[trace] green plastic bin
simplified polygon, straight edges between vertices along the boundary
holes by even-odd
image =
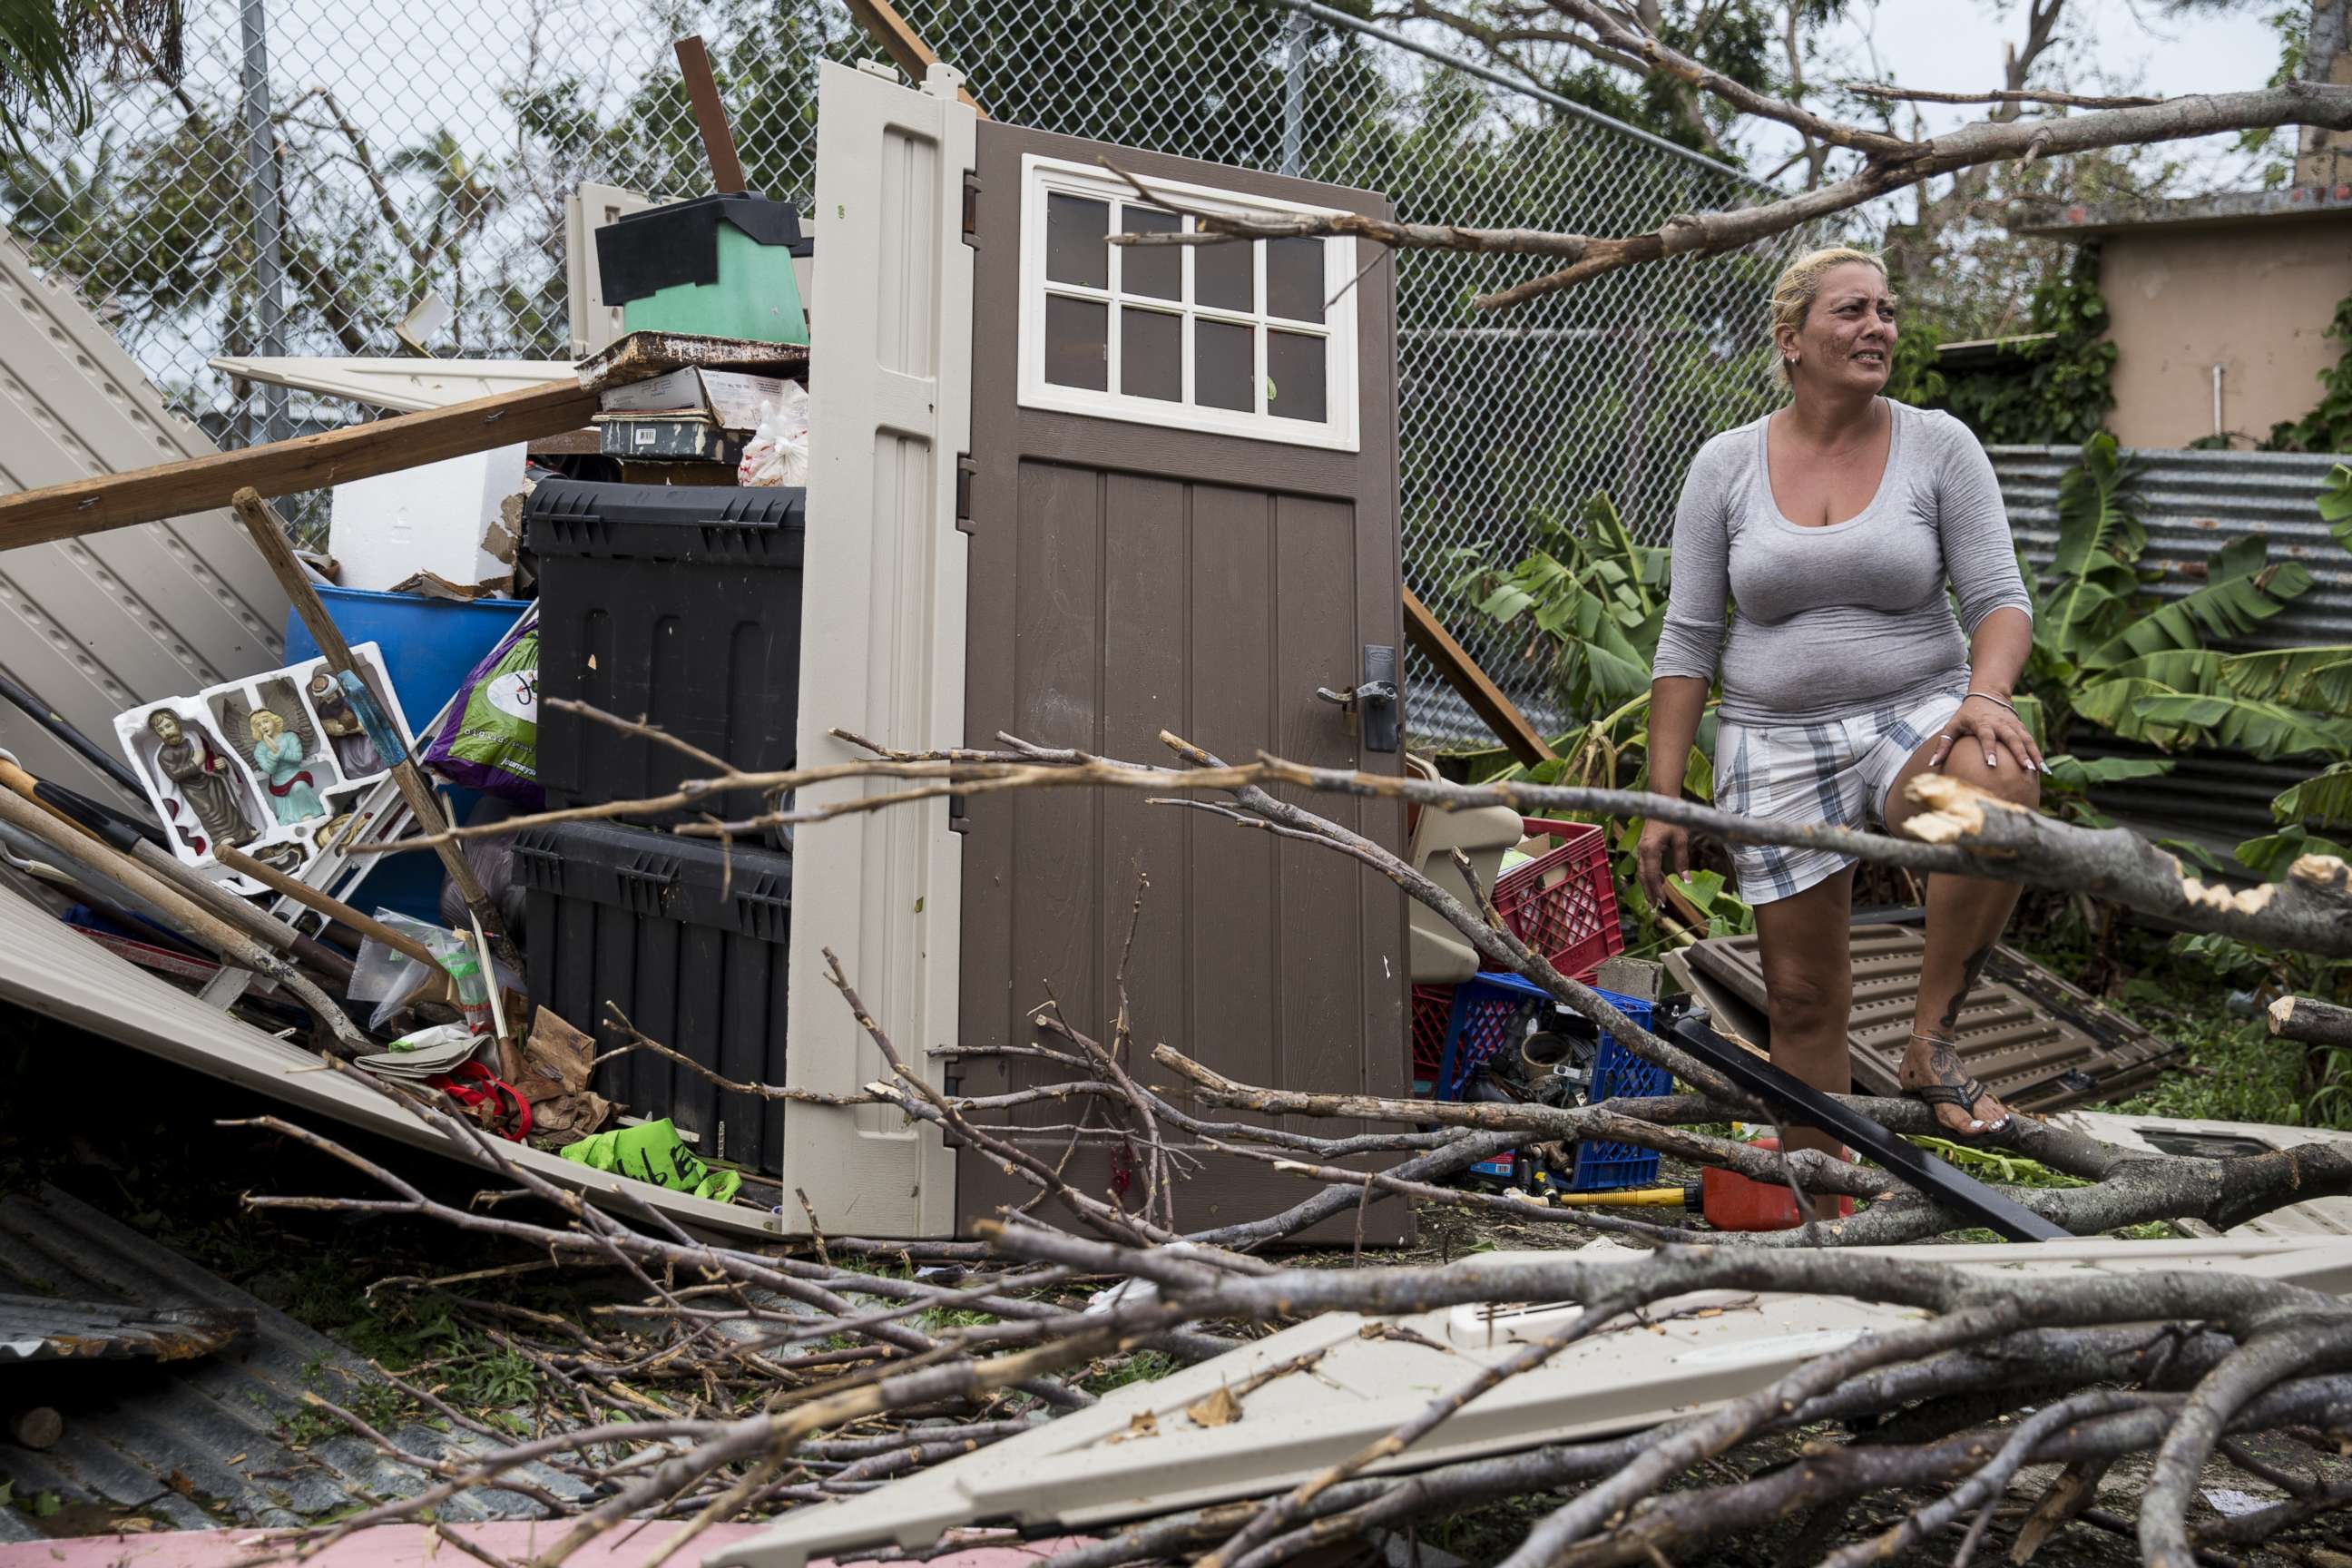
[[[793,265],[794,256],[811,251],[793,205],[745,194],[704,197],[632,214],[596,231],[601,290],[605,302],[622,306],[625,330],[668,331],[795,344],[808,342],[805,314]]]

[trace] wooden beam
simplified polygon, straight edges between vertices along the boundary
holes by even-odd
[[[919,85],[924,80],[929,66],[939,61],[937,57],[887,0],[845,0],[851,14],[890,58],[899,69]],[[960,100],[983,119],[989,116],[968,89],[960,89]]]
[[[1402,595],[1408,640],[1432,660],[1440,673],[1496,735],[1520,763],[1529,766],[1557,758],[1551,747],[1408,587]]]
[[[571,381],[508,392],[431,411],[391,416],[373,423],[0,497],[0,551],[82,536],[116,528],[225,507],[241,487],[275,498],[577,429],[592,422],[599,396]]]
[[[748,186],[703,40],[698,35],[677,38],[674,46],[696,121],[713,173],[715,190],[721,194],[744,193]]]

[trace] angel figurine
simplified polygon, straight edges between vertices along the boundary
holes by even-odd
[[[278,823],[283,826],[329,815],[319,795],[311,772],[300,766],[305,760],[303,742],[288,731],[285,720],[275,710],[257,707],[248,722],[253,760],[261,772]]]
[[[229,760],[214,750],[201,732],[191,736],[176,712],[160,708],[148,715],[147,725],[162,742],[153,762],[215,842],[235,846],[248,844],[259,835],[246,813]]]
[[[322,668],[312,675],[307,688],[312,710],[317,713],[322,731],[327,735],[346,780],[381,772],[385,764],[331,672]]]

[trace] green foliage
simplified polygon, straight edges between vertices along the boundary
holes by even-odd
[[[2352,295],[2347,295],[2337,306],[2325,335],[2344,344],[2336,361],[2317,374],[2323,391],[2319,402],[2299,420],[2276,423],[2259,449],[2273,451],[2331,453],[2352,450]],[[2352,528],[2352,514],[2347,514],[2347,526]]]
[[[2287,86],[2301,77],[2312,7],[2304,4],[2287,4],[2273,8],[2263,20],[2278,40],[2279,58],[2265,85],[2273,88]],[[2279,127],[2266,126],[2242,131],[2237,137],[2238,150],[2250,153],[2273,153],[2263,168],[2263,188],[2275,189],[2284,185],[2291,177],[2294,165],[2294,132],[2282,137]]]
[[[1676,880],[1676,884],[1706,920],[1707,938],[1748,935],[1756,930],[1753,909],[1727,889],[1727,880],[1720,873],[1701,868]]]
[[[2352,762],[2336,762],[2316,775],[2277,795],[2272,804],[2273,817],[2281,826],[2273,833],[2240,844],[2234,853],[2239,860],[2265,878],[2279,878],[2303,855],[2327,855],[2352,861]]]
[[[2352,648],[2323,647],[2231,655],[2207,646],[2208,641],[2242,638],[2313,585],[2313,574],[2298,561],[2271,562],[2261,535],[2231,541],[2213,557],[2203,589],[2151,607],[2138,563],[2147,540],[2131,501],[2132,471],[2111,436],[2102,433],[2084,443],[2079,464],[2062,478],[2058,501],[2059,540],[2048,577],[2035,584],[2036,616],[2022,712],[2052,757],[2051,783],[2077,816],[2084,789],[2162,771],[2155,759],[2086,764],[2066,752],[2078,721],[2167,751],[2222,747],[2263,758],[2352,756]],[[2239,848],[2240,860],[2269,876],[2316,845],[2305,826],[2295,823]],[[2352,473],[2341,469],[2321,499],[2322,512],[2341,537],[2352,542]]]
[[[1905,384],[1915,392],[1926,389],[1930,374],[1945,384],[1936,404],[1960,418],[1987,444],[2063,444],[2085,442],[2097,433],[2116,403],[2111,384],[2116,348],[2105,335],[2108,312],[2098,287],[2099,247],[2085,243],[2064,268],[2050,271],[2034,289],[2028,331],[2052,337],[2003,349],[1994,365],[1971,371],[1912,372]],[[1925,335],[1906,321],[1897,345],[1898,363],[1906,356],[1902,339]]]
[[[0,4],[0,124],[16,153],[26,150],[26,123],[37,116],[48,121],[51,130],[76,136],[87,130],[92,107],[89,83],[95,71],[120,72],[127,64],[175,83],[181,76],[184,16],[183,0],[6,0]]]

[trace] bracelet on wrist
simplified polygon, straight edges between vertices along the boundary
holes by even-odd
[[[2011,712],[2014,717],[2018,712],[2012,702],[1994,693],[1971,689],[1964,696],[1964,701],[1970,697],[1988,700]]]

